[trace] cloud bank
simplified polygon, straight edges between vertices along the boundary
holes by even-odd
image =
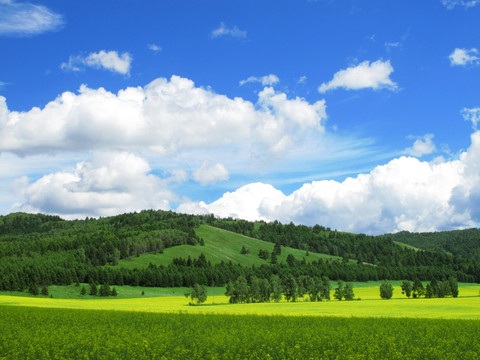
[[[187,202],[178,207],[179,211],[190,213],[213,213],[224,218],[229,216],[251,220],[277,220],[311,225],[320,224],[347,231],[375,234],[405,230],[412,231],[432,231],[456,228],[475,227],[480,221],[480,192],[478,185],[480,178],[480,131],[471,135],[472,143],[470,148],[455,160],[432,163],[426,162],[410,157],[400,157],[365,174],[339,182],[335,181],[316,181],[305,184],[288,196],[268,184],[258,183],[246,185],[233,192],[226,193],[219,199],[209,204],[202,202]]]

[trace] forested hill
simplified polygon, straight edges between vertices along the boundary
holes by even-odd
[[[480,229],[473,228],[471,229],[424,233],[412,233],[405,231],[389,235],[392,240],[404,243],[422,249],[449,253],[453,255],[458,255],[467,258],[473,258],[480,262]]]
[[[430,280],[435,277],[440,280],[452,276],[463,282],[480,282],[480,270],[478,260],[461,256],[453,256],[444,252],[418,251],[396,245],[390,235],[377,237],[340,232],[317,225],[313,227],[290,224],[256,222],[228,219],[218,219],[211,215],[199,216],[179,214],[169,211],[147,211],[104,218],[67,221],[55,216],[16,213],[0,217],[0,290],[22,290],[34,283],[46,285],[79,282],[107,283],[111,285],[176,286],[191,286],[195,283],[223,285],[239,276],[265,278],[274,274],[283,277],[290,275],[327,276],[332,280],[361,281],[384,279]],[[213,239],[201,238],[198,234],[209,234],[199,229],[212,226],[259,239],[257,253],[249,254],[248,246],[241,248],[245,258],[255,256],[257,266],[251,266],[252,261],[243,263],[241,259],[233,264],[227,257],[224,261],[210,263],[203,253],[212,250]],[[137,268],[121,266],[126,260],[136,258],[136,262],[162,256],[165,249],[176,247],[176,256],[167,263],[146,263]],[[226,233],[224,240],[215,239],[217,258],[222,256],[222,241],[227,245],[230,236]],[[302,250],[302,257],[296,256],[290,248]],[[308,256],[309,253],[323,253],[331,256]],[[283,261],[277,261],[278,255],[287,250],[283,254]],[[201,255],[191,259],[189,253]]]

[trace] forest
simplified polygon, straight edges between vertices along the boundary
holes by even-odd
[[[67,221],[55,216],[19,213],[0,216],[0,290],[21,291],[33,286],[66,285],[74,283],[86,283],[162,287],[186,286],[191,287],[195,284],[214,286],[224,286],[242,277],[251,283],[252,278],[269,280],[276,275],[283,283],[292,276],[297,281],[303,277],[346,281],[391,280],[433,280],[445,281],[449,278],[455,278],[462,282],[480,282],[480,270],[478,260],[474,257],[437,250],[422,250],[400,245],[394,241],[395,235],[371,236],[341,232],[318,225],[312,227],[290,224],[259,222],[217,218],[212,215],[199,216],[180,214],[169,211],[146,210],[138,213],[133,213],[104,218]],[[202,254],[196,258],[176,258],[168,265],[150,264],[142,268],[128,268],[117,266],[120,260],[136,257],[146,253],[161,254],[165,249],[181,245],[202,247],[208,239],[203,239],[196,234],[196,229],[202,224],[206,224],[275,244],[274,251],[259,253],[258,256],[266,260],[262,266],[247,266],[227,260],[213,264]],[[320,259],[310,262],[289,256],[286,263],[277,263],[276,257],[286,246],[310,253],[319,253],[333,255],[339,258]],[[471,237],[469,243],[479,243],[477,233],[465,231]]]

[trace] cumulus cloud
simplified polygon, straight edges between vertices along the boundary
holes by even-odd
[[[29,36],[60,29],[64,24],[64,20],[63,16],[54,12],[45,6],[33,4],[26,2],[18,2],[11,0],[0,0],[0,35],[20,35]]]
[[[300,142],[309,130],[323,132],[326,118],[326,106],[323,99],[312,104],[301,98],[288,99],[286,95],[268,87],[261,91],[255,104],[240,98],[231,99],[223,95],[216,94],[210,90],[196,87],[191,80],[172,75],[170,80],[159,78],[144,87],[129,87],[114,94],[102,88],[92,90],[83,85],[77,93],[65,92],[42,109],[34,108],[26,112],[9,111],[4,97],[0,97],[0,151],[9,151],[23,156],[28,154],[103,150],[132,151],[148,148],[161,155],[174,154],[188,150],[217,148],[227,146],[240,148],[255,157],[280,157],[292,146]]]
[[[422,137],[416,139],[412,147],[408,148],[407,148],[405,152],[409,155],[417,157],[423,157],[421,156],[426,155],[430,154],[436,150],[436,148],[432,140],[434,136],[433,134],[427,134]]]
[[[123,54],[119,55],[117,51],[108,51],[102,50],[95,53],[91,53],[85,57],[83,56],[70,56],[68,62],[60,64],[61,69],[65,71],[79,71],[84,69],[84,67],[90,67],[98,69],[102,69],[121,74],[126,75],[130,74],[131,65],[133,58],[129,53],[125,52]]]
[[[151,208],[162,209],[169,209],[169,201],[176,198],[170,191],[165,189],[165,184],[163,180],[149,173],[151,169],[147,161],[133,154],[108,152],[106,153],[97,153],[88,161],[79,162],[75,168],[46,175],[31,184],[25,184],[25,179],[22,180],[25,201],[14,210],[60,214],[73,218],[80,218],[86,216],[105,216]]]
[[[480,64],[480,57],[478,57],[478,50],[475,48],[469,49],[463,49],[457,48],[449,55],[451,66],[464,66],[469,64],[473,64],[475,65]]]
[[[199,169],[196,170],[193,174],[193,179],[199,183],[204,186],[208,184],[214,184],[218,181],[229,180],[229,173],[223,164],[219,163],[209,166],[208,162],[204,161]]]
[[[277,219],[284,222],[292,221],[299,223],[312,225],[317,223],[347,231],[375,234],[404,230],[413,231],[432,231],[476,226],[480,220],[480,192],[478,185],[480,181],[480,132],[475,132],[472,136],[472,143],[470,148],[455,160],[428,163],[411,157],[400,157],[365,174],[361,174],[354,178],[348,178],[342,182],[332,181],[316,181],[305,184],[288,196],[266,184],[249,184],[227,194],[210,204],[189,202],[179,207],[178,211],[203,213],[210,212],[220,216],[232,216],[251,220],[260,219],[271,221]]]
[[[239,82],[240,86],[241,86],[248,83],[256,82],[260,83],[264,86],[269,86],[277,84],[280,80],[277,76],[273,74],[271,74],[260,77],[251,76],[246,79]]]
[[[246,38],[247,34],[247,31],[241,30],[236,26],[230,27],[226,26],[223,22],[221,23],[220,23],[219,27],[213,30],[210,34],[211,38],[216,38],[224,36],[229,36],[240,39],[242,38]]]
[[[386,61],[378,60],[374,62],[365,61],[356,66],[349,67],[334,74],[333,79],[327,83],[322,83],[318,89],[319,93],[324,93],[330,90],[341,88],[349,90],[356,90],[370,88],[374,90],[381,89],[397,90],[397,84],[390,79],[390,75],[394,70],[389,60]]]
[[[480,0],[441,0],[442,4],[448,9],[450,10],[456,7],[457,6],[462,6],[467,8],[476,6],[476,5],[480,4]]]

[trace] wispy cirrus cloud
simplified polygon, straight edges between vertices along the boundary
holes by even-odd
[[[225,23],[221,22],[218,28],[212,30],[210,34],[211,38],[216,38],[226,36],[230,36],[234,38],[242,39],[247,37],[247,31],[243,30],[241,30],[236,26],[228,27]]]
[[[398,88],[397,84],[390,79],[390,75],[394,70],[389,60],[386,61],[378,60],[374,62],[365,61],[355,66],[351,66],[346,69],[341,70],[334,74],[333,79],[327,83],[321,84],[318,89],[319,93],[324,93],[330,90],[341,88],[349,90],[356,90],[370,88],[375,90],[382,89],[395,90]]]
[[[246,79],[239,82],[240,86],[244,85],[248,83],[260,83],[264,86],[269,86],[277,84],[280,80],[277,76],[273,74],[271,74],[260,77],[251,76]]]
[[[61,69],[65,71],[80,71],[87,67],[102,69],[121,74],[126,75],[130,74],[131,64],[134,58],[127,52],[120,54],[116,51],[109,51],[101,50],[101,51],[84,56],[79,55],[77,56],[70,56],[68,61],[61,64]]]
[[[476,6],[480,4],[480,0],[441,0],[442,4],[448,9],[450,10],[456,7],[457,6],[462,6],[468,8]]]
[[[56,13],[45,6],[24,2],[18,2],[11,0],[0,0],[0,35],[32,36],[50,31],[56,31],[63,27],[65,20],[63,15]]]

